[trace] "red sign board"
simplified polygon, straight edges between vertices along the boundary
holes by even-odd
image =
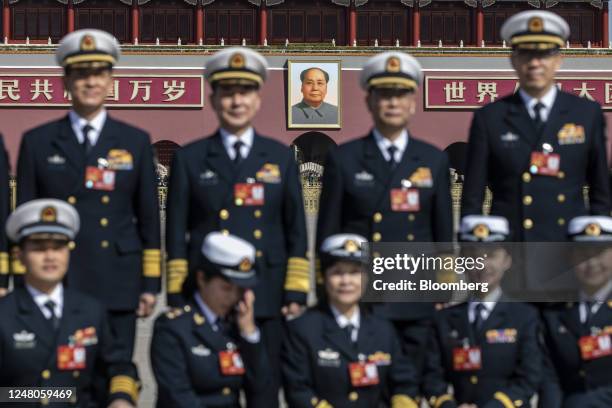
[[[493,77],[452,75],[447,76],[425,75],[425,96],[424,109],[429,110],[474,110],[498,99],[515,92],[518,88],[517,78],[510,75]],[[558,88],[564,91],[599,102],[605,110],[612,110],[612,76],[604,77],[570,76],[560,76],[556,78]]]
[[[106,100],[106,106],[110,108],[133,108],[138,107],[161,108],[201,108],[204,104],[204,81],[201,75],[170,74],[136,75],[116,74],[114,78],[112,89]],[[66,107],[71,105],[70,96],[64,89],[62,75],[58,74],[0,74],[0,107]]]

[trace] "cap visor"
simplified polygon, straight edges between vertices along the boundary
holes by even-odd
[[[254,287],[257,283],[257,278],[255,270],[245,271],[238,271],[231,269],[220,269],[219,271],[222,276],[231,282],[242,288],[250,288]]]

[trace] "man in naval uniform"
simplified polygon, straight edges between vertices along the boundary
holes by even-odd
[[[180,292],[183,282],[198,262],[201,242],[208,233],[215,231],[238,236],[256,247],[256,269],[260,280],[255,287],[255,316],[270,358],[274,379],[266,407],[277,407],[280,366],[280,344],[282,337],[282,315],[298,315],[306,301],[310,286],[309,262],[306,258],[307,242],[304,208],[298,169],[291,150],[278,142],[258,134],[251,124],[261,105],[260,89],[267,77],[267,62],[259,53],[248,49],[237,47],[220,51],[207,61],[205,75],[212,88],[210,102],[219,119],[219,129],[213,134],[182,147],[175,154],[171,168],[168,195],[166,240],[168,255],[168,303],[176,307],[183,302]]]
[[[291,124],[310,125],[314,127],[318,125],[331,125],[338,124],[338,107],[325,101],[329,79],[329,74],[322,69],[314,67],[306,69],[300,73],[302,100],[291,107]]]
[[[552,12],[535,10],[517,13],[506,21],[501,30],[501,37],[512,46],[511,63],[518,77],[520,87],[517,92],[485,106],[474,114],[470,131],[465,182],[463,189],[462,215],[481,214],[486,185],[491,188],[493,195],[491,214],[505,217],[510,221],[511,241],[567,241],[566,222],[579,215],[610,215],[610,189],[606,156],[605,122],[601,107],[595,102],[562,91],[555,85],[555,76],[561,65],[560,51],[570,34],[569,26],[562,18]],[[583,190],[584,185],[589,186],[588,205],[584,200]]]
[[[114,119],[105,111],[104,102],[113,84],[112,69],[119,56],[119,45],[114,37],[104,31],[85,29],[68,34],[61,42],[56,54],[57,61],[64,69],[64,83],[72,98],[72,108],[66,116],[26,132],[22,138],[17,169],[18,202],[22,203],[37,198],[57,198],[70,202],[79,212],[83,227],[72,245],[71,265],[65,281],[69,286],[97,298],[108,310],[111,329],[126,359],[131,360],[136,330],[136,316],[147,317],[153,310],[160,287],[160,225],[155,171],[149,136],[146,132]]]
[[[364,66],[361,76],[361,86],[367,93],[366,101],[375,125],[369,134],[340,146],[329,153],[325,163],[317,228],[317,248],[328,237],[339,232],[360,234],[375,242],[452,242],[452,216],[448,159],[445,153],[432,145],[418,139],[406,129],[415,113],[418,101],[417,90],[422,78],[421,65],[408,54],[397,52],[385,52],[371,58]],[[429,303],[392,303],[377,306],[377,312],[392,320],[401,339],[404,351],[416,362],[418,373],[422,371],[425,344],[429,335],[434,307]]]

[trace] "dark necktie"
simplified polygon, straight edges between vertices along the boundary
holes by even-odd
[[[395,154],[398,149],[397,148],[395,145],[392,145],[387,148],[387,152],[388,151],[390,157],[388,162],[391,170],[394,170],[397,165],[397,163],[395,159]]]
[[[345,333],[349,341],[352,345],[356,345],[354,344],[357,342],[353,341],[353,337],[352,334],[355,327],[354,325],[349,323],[348,325],[343,328],[343,330]]]
[[[224,335],[228,335],[229,329],[230,326],[228,321],[220,317],[218,317],[215,323],[218,332]]]
[[[53,300],[49,300],[43,305],[50,311],[51,315],[52,316],[48,319],[51,323],[55,331],[56,330],[60,327],[59,326],[60,320],[59,319],[55,312],[55,308],[56,304]]]
[[[236,141],[233,146],[235,151],[235,156],[233,162],[236,165],[240,165],[243,160],[242,154],[241,151],[241,147],[244,146],[244,143],[240,141]]]
[[[594,302],[592,301],[585,301],[584,304],[586,312],[586,316],[585,320],[583,324],[587,328],[590,324],[591,320],[593,316],[592,309]]]
[[[92,149],[92,145],[90,140],[89,137],[89,132],[93,130],[93,127],[88,124],[82,128],[82,132],[84,137],[82,144],[83,152],[88,156]]]
[[[485,307],[482,303],[478,303],[475,307],[475,317],[473,323],[473,325],[474,333],[478,333],[482,327],[484,322],[484,320],[482,316],[482,313],[485,308]]]
[[[541,102],[537,102],[533,107],[535,115],[534,116],[534,122],[536,129],[538,133],[542,133],[541,132],[544,126],[544,122],[542,118],[542,110],[544,106]]]

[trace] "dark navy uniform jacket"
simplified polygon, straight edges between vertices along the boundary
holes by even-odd
[[[479,331],[475,332],[468,316],[468,302],[452,306],[437,313],[427,356],[425,377],[423,387],[431,405],[449,408],[465,403],[475,403],[480,408],[506,408],[528,406],[530,399],[537,389],[542,374],[541,353],[537,336],[539,320],[536,310],[530,306],[520,303],[503,301],[503,297],[495,306]],[[481,368],[477,370],[456,370],[453,361],[453,350],[467,345],[470,347],[479,346],[481,350]],[[449,383],[454,387],[454,397],[446,394]]]
[[[393,402],[406,407],[416,407],[414,400],[418,388],[416,371],[409,360],[402,354],[400,345],[393,327],[390,323],[362,310],[357,342],[354,347],[347,334],[337,323],[328,305],[322,304],[289,323],[287,337],[283,347],[283,370],[285,395],[291,408],[332,407],[388,407]],[[360,357],[370,361],[376,361],[380,384],[354,388],[349,375],[349,363],[360,361]]]
[[[160,288],[160,229],[158,197],[152,150],[148,134],[143,131],[116,120],[108,116],[97,142],[87,157],[71,127],[70,120],[67,116],[57,121],[51,122],[29,131],[23,136],[19,156],[17,178],[19,204],[37,198],[55,198],[67,201],[75,206],[79,213],[81,221],[80,231],[76,238],[67,279],[68,285],[96,297],[111,310],[136,310],[141,292],[157,293]],[[85,172],[87,166],[97,166],[114,155],[122,157],[121,168],[116,170],[114,190],[110,191],[85,188]]]
[[[211,325],[198,310],[198,306],[194,302],[181,309],[177,309],[160,316],[156,321],[151,346],[151,363],[158,387],[157,408],[190,408],[203,407],[238,408],[240,392],[242,390],[254,397],[250,400],[257,401],[257,397],[271,380],[271,374],[265,347],[261,340],[257,343],[251,343],[241,338],[235,326],[227,333],[214,331]],[[245,369],[245,375],[223,375],[220,369],[219,352],[227,350],[229,346],[239,350]]]
[[[212,135],[178,149],[174,157],[170,175],[167,212],[166,245],[168,256],[168,301],[170,305],[182,304],[180,293],[182,285],[188,274],[189,264],[198,263],[202,242],[207,234],[214,231],[220,231],[235,235],[248,241],[256,247],[257,257],[256,264],[259,282],[255,289],[255,312],[257,317],[268,317],[279,316],[283,303],[293,301],[305,304],[309,286],[309,265],[306,259],[307,240],[301,184],[296,163],[289,148],[271,139],[255,134],[249,154],[237,168],[227,155],[220,133]],[[263,205],[247,205],[235,195],[236,184],[262,184],[264,188]]]
[[[470,133],[465,181],[463,189],[462,215],[481,214],[485,191],[485,186],[489,186],[493,194],[491,214],[505,217],[510,221],[511,241],[567,241],[567,223],[574,217],[582,215],[610,215],[610,189],[606,157],[605,122],[601,108],[597,103],[562,92],[558,92],[541,136],[537,134],[536,128],[518,92],[488,105],[474,113]],[[560,172],[555,176],[534,175],[529,172],[531,152],[535,150],[542,152],[542,143],[551,144],[554,154],[560,154]],[[583,189],[585,185],[589,186],[589,205],[585,204]]]
[[[450,191],[449,163],[446,154],[435,147],[410,136],[402,158],[395,170],[391,170],[371,133],[361,138],[344,144],[329,153],[325,163],[317,226],[317,249],[327,236],[339,233],[354,233],[362,235],[375,242],[449,242],[453,240],[452,202]],[[424,303],[412,304],[393,303],[380,308],[381,314],[394,320],[412,320],[431,317],[433,306]],[[402,180],[413,180],[412,187],[418,188],[420,210],[415,212],[391,211],[391,189],[402,188]],[[422,180],[421,174],[430,174],[431,183]]]
[[[579,303],[560,304],[548,309],[543,310],[544,336],[549,358],[548,363],[553,370],[546,371],[545,384],[556,392],[547,394],[547,399],[540,407],[565,407],[569,408],[588,407],[602,408],[612,406],[612,355],[587,360],[582,358],[579,343],[581,337],[593,334],[608,334],[608,343],[612,337],[612,298],[608,297],[608,301],[603,303],[586,325],[581,323],[579,313]]]
[[[93,379],[95,375],[104,374],[111,380],[111,399],[121,398],[133,401],[137,400],[136,370],[131,361],[122,361],[114,351],[111,334],[106,322],[106,311],[100,303],[90,297],[68,289],[64,289],[64,302],[59,330],[55,331],[50,321],[47,320],[25,287],[19,287],[0,301],[0,387],[76,387],[76,399],[68,403],[52,403],[47,406],[88,408],[93,407],[106,407],[106,401],[93,392]],[[58,347],[69,345],[71,339],[79,337],[78,331],[87,338],[82,344],[86,352],[84,368],[72,369],[60,369],[58,363]],[[1,405],[19,407],[37,407],[42,405],[35,403],[19,403],[12,405]]]

